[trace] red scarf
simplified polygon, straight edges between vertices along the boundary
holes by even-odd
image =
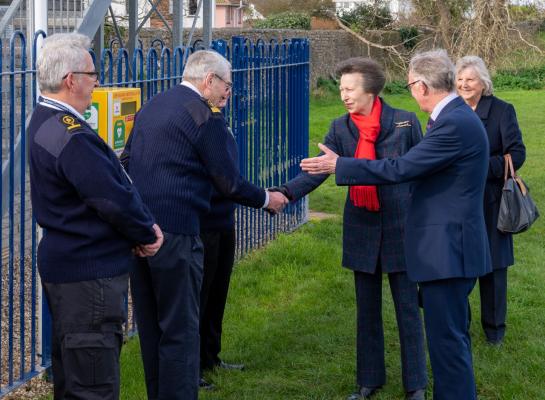
[[[372,160],[376,160],[375,142],[380,132],[380,120],[382,108],[381,102],[377,96],[374,101],[371,113],[365,116],[360,114],[349,114],[352,120],[358,129],[359,133],[359,139],[354,157]],[[376,186],[351,186],[349,189],[350,198],[353,204],[357,207],[367,208],[370,211],[378,212],[380,207]]]

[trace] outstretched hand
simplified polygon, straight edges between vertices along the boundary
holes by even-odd
[[[334,152],[324,145],[320,143],[317,145],[324,154],[316,157],[303,159],[300,164],[302,170],[310,174],[334,174],[336,169],[336,163],[339,156]]]

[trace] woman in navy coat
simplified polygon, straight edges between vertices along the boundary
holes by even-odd
[[[420,400],[424,398],[427,381],[425,349],[422,322],[418,306],[417,285],[408,279],[403,244],[404,227],[411,188],[411,183],[393,185],[373,187],[360,190],[364,197],[373,192],[371,197],[361,202],[355,199],[351,186],[345,204],[343,222],[343,266],[354,271],[357,307],[357,369],[356,376],[358,391],[347,398],[351,400],[370,398],[386,381],[382,316],[382,289],[383,273],[387,273],[394,302],[400,340],[403,385],[406,393],[406,399]],[[346,60],[338,66],[337,72],[340,77],[341,98],[348,112],[333,121],[324,143],[339,155],[354,157],[361,148],[370,150],[377,159],[400,157],[421,140],[422,136],[420,124],[414,113],[392,108],[377,96],[386,84],[383,68],[373,60],[359,57]],[[299,199],[318,187],[330,175],[310,175],[303,172],[276,190],[281,190],[291,200]],[[362,144],[366,129],[367,116],[375,122],[370,123],[369,130],[374,132],[372,144]]]
[[[525,161],[525,150],[514,107],[492,95],[493,88],[489,73],[482,59],[476,56],[467,56],[458,60],[456,67],[458,93],[465,101],[475,111],[482,121],[487,132],[490,148],[489,166],[484,198],[484,212],[493,267],[493,272],[479,278],[479,283],[481,303],[481,323],[488,342],[495,345],[501,344],[504,337],[506,325],[507,295],[507,267],[514,264],[513,244],[512,235],[501,232],[496,228],[504,179],[504,154],[511,154],[515,170],[519,169]]]

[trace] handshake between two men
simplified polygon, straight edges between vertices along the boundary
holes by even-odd
[[[264,209],[272,215],[275,215],[281,212],[285,206],[289,203],[289,196],[286,189],[279,187],[272,187],[267,189],[269,196],[269,203]],[[154,243],[138,245],[133,250],[134,254],[139,257],[149,257],[155,255],[162,245],[164,240],[163,233],[158,225],[154,223],[153,228],[156,236],[156,240]]]
[[[276,215],[281,212],[284,208],[290,201],[288,192],[285,188],[279,187],[271,187],[266,189],[268,193],[269,197],[269,202],[265,210],[272,215]]]

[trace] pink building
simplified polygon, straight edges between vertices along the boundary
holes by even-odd
[[[214,28],[238,28],[243,26],[243,10],[246,5],[244,1],[238,0],[216,0],[215,5]]]
[[[248,0],[212,0],[212,12],[213,28],[239,28],[243,26],[243,19],[244,9],[248,7]],[[183,21],[184,27],[191,27],[195,17],[197,18],[196,27],[202,29],[202,6],[198,16],[195,16],[198,6],[198,0],[184,0],[184,19]],[[172,20],[173,4],[172,0],[167,1],[163,0],[156,6],[170,26],[172,26]],[[154,12],[150,19],[151,27],[162,27],[165,25],[160,17]]]

